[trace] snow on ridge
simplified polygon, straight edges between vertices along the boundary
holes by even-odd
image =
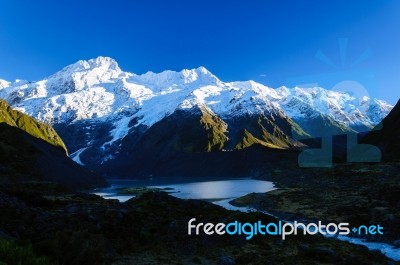
[[[5,81],[7,80],[0,79],[0,89],[6,88],[10,86],[11,82]]]
[[[222,83],[219,79],[205,68],[201,66],[195,69],[184,69],[178,72],[170,70],[163,71],[159,73],[155,73],[151,71],[149,71],[141,75],[136,75],[130,79],[133,81],[141,83],[159,90],[162,90],[173,86],[182,85],[188,86],[193,85],[201,86],[203,84],[213,84]]]
[[[89,148],[87,147],[83,148],[82,148],[78,150],[72,154],[70,156],[71,159],[77,163],[83,166],[86,165],[81,161],[80,157],[81,153],[82,153],[87,149]]]

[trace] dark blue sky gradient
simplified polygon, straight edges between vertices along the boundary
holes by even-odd
[[[357,81],[367,89],[370,96],[382,98],[394,104],[400,96],[400,1],[277,1],[177,1],[124,1],[120,0],[108,1],[0,1],[0,78],[11,80],[18,78],[32,80],[41,79],[80,59],[90,59],[100,55],[112,57],[118,61],[122,69],[140,74],[150,70],[157,72],[168,69],[175,70],[204,66],[224,81],[252,79],[272,87],[299,85],[313,83],[329,88],[342,81],[349,80]],[[318,51],[330,60],[332,64],[315,57]],[[347,46],[340,51],[339,39],[347,39]],[[367,56],[357,64],[353,63],[366,51]]]

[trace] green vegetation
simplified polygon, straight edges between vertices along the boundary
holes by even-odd
[[[38,121],[21,112],[12,109],[4,100],[0,99],[0,123],[5,123],[9,125],[14,126],[22,130],[35,137],[43,140],[55,146],[59,147],[63,149],[67,152],[67,149],[65,145],[62,140],[56,132],[51,126]]]
[[[51,264],[47,258],[42,256],[37,255],[32,249],[31,245],[25,246],[21,246],[17,245],[14,241],[11,241],[0,238],[0,265],[6,264],[9,265],[44,265]]]
[[[255,137],[249,132],[245,129],[243,134],[243,138],[237,144],[234,148],[238,150],[243,149],[249,147],[255,144],[258,144],[269,148],[282,149],[282,147],[260,140]],[[268,136],[266,135],[265,135],[266,137]]]
[[[165,155],[167,157],[180,152],[188,153],[203,152],[208,152],[222,150],[228,140],[226,135],[227,125],[210,110],[205,107],[197,107],[190,111],[178,110],[155,124],[147,130],[142,138],[137,149],[144,153],[152,151],[159,156]]]
[[[191,110],[177,110],[172,114],[166,117],[152,126],[143,136],[136,149],[143,150],[142,153],[148,153],[153,152],[161,157],[164,155],[169,158],[172,154],[183,152],[188,153],[195,153],[245,149],[254,145],[259,145],[271,149],[290,149],[305,146],[292,138],[295,137],[310,137],[298,125],[288,118],[280,114],[271,114],[267,116],[263,114],[245,115],[231,120],[227,117],[225,121],[212,112],[206,105],[193,107]]]
[[[145,193],[150,192],[168,192],[172,190],[168,188],[159,188],[141,187],[122,187],[116,189],[118,195],[133,195],[137,197],[141,196]]]
[[[201,109],[202,114],[200,120],[200,122],[204,127],[207,133],[208,141],[205,151],[209,152],[224,149],[225,143],[230,139],[226,136],[228,125],[221,119],[205,106],[204,105]]]
[[[235,149],[239,150],[242,149],[247,148],[255,144],[275,149],[284,149],[295,148],[301,146],[301,144],[291,138],[294,136],[298,138],[308,136],[298,125],[288,118],[277,116],[272,114],[268,117],[263,114],[262,115],[250,117],[243,117],[239,123],[241,123],[240,127],[245,128],[238,131],[232,138],[235,143]]]

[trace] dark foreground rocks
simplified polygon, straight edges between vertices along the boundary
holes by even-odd
[[[383,235],[378,234],[372,235],[363,235],[362,237],[373,241],[384,242],[396,245],[400,240],[400,162],[386,162],[373,164],[337,164],[331,168],[298,168],[282,167],[274,169],[270,173],[259,176],[261,178],[276,182],[278,189],[264,194],[250,194],[237,199],[232,203],[238,206],[251,206],[260,210],[265,210],[287,220],[300,220],[311,222],[320,220],[326,223],[331,222],[347,222],[354,226],[379,224],[384,228]]]
[[[371,252],[364,247],[317,236],[292,236],[283,241],[279,236],[256,236],[247,241],[244,236],[188,235],[187,230],[188,221],[192,218],[196,218],[198,222],[226,223],[234,221],[247,222],[278,222],[274,218],[258,213],[247,214],[225,210],[210,203],[194,200],[180,200],[161,192],[149,192],[123,203],[113,200],[105,200],[95,195],[74,192],[54,184],[34,182],[36,183],[22,183],[15,186],[3,185],[0,190],[0,247],[0,261],[9,264],[195,264],[395,264],[378,252]]]

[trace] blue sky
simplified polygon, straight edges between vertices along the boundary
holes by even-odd
[[[0,78],[8,80],[21,79],[35,80],[43,78],[80,59],[90,59],[100,55],[112,57],[118,61],[122,69],[140,74],[150,70],[156,72],[168,69],[175,70],[204,66],[224,81],[245,80],[252,79],[272,87],[316,84],[331,89],[345,88],[347,84],[364,88],[370,96],[382,98],[394,104],[400,96],[400,1],[255,1],[213,1],[209,0],[199,1],[124,1],[120,0],[108,1],[40,1],[17,1],[0,1]]]

